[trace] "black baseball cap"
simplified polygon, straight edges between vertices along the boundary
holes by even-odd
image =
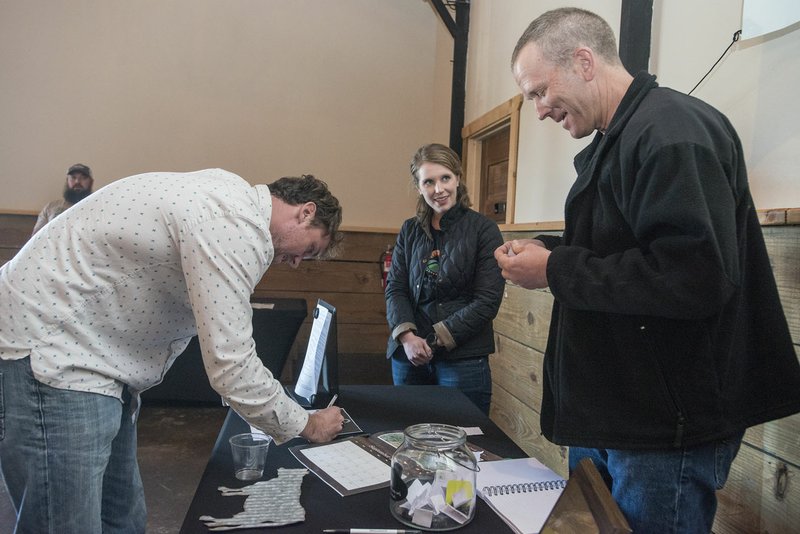
[[[75,164],[70,167],[66,175],[81,174],[88,177],[92,179],[92,174],[91,169],[87,166],[83,164]]]

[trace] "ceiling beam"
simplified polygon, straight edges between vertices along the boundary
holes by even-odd
[[[466,71],[469,25],[470,0],[456,0],[449,2],[455,5],[455,20],[453,18],[442,0],[429,0],[447,28],[454,40],[452,85],[451,91],[450,140],[449,145],[457,154],[462,155],[462,130],[464,125],[466,80]]]

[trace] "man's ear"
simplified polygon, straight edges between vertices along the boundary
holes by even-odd
[[[579,73],[586,81],[590,81],[594,78],[595,72],[595,58],[592,49],[585,47],[578,47],[574,53],[574,57]]]
[[[308,222],[313,220],[316,213],[316,204],[313,202],[307,202],[300,206],[299,215],[301,222],[309,221]]]

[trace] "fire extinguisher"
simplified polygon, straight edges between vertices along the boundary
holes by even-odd
[[[385,290],[387,285],[387,279],[389,271],[391,267],[392,255],[392,246],[388,244],[385,251],[381,257],[382,283],[383,290]]]

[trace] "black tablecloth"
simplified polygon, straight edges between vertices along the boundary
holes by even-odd
[[[369,433],[387,430],[400,430],[415,423],[440,423],[469,427],[479,426],[485,435],[468,437],[469,441],[502,457],[523,457],[528,456],[458,390],[436,386],[341,386],[337,405],[344,407],[364,431]],[[292,526],[264,529],[241,529],[234,532],[252,533],[256,532],[319,533],[324,529],[341,528],[407,528],[393,518],[389,510],[389,488],[342,497],[311,472],[303,479],[301,501],[306,513],[305,521]],[[234,434],[249,431],[248,425],[231,410],[224,422],[210,459],[183,523],[181,534],[210,532],[198,518],[203,514],[219,518],[230,517],[242,510],[244,497],[223,497],[218,490],[218,486],[241,487],[246,483],[235,479],[228,438]],[[480,498],[478,502],[475,519],[457,532],[488,534],[513,532]],[[277,467],[303,468],[288,449],[292,446],[307,442],[299,438],[279,446],[271,445],[263,480],[277,476]]]

